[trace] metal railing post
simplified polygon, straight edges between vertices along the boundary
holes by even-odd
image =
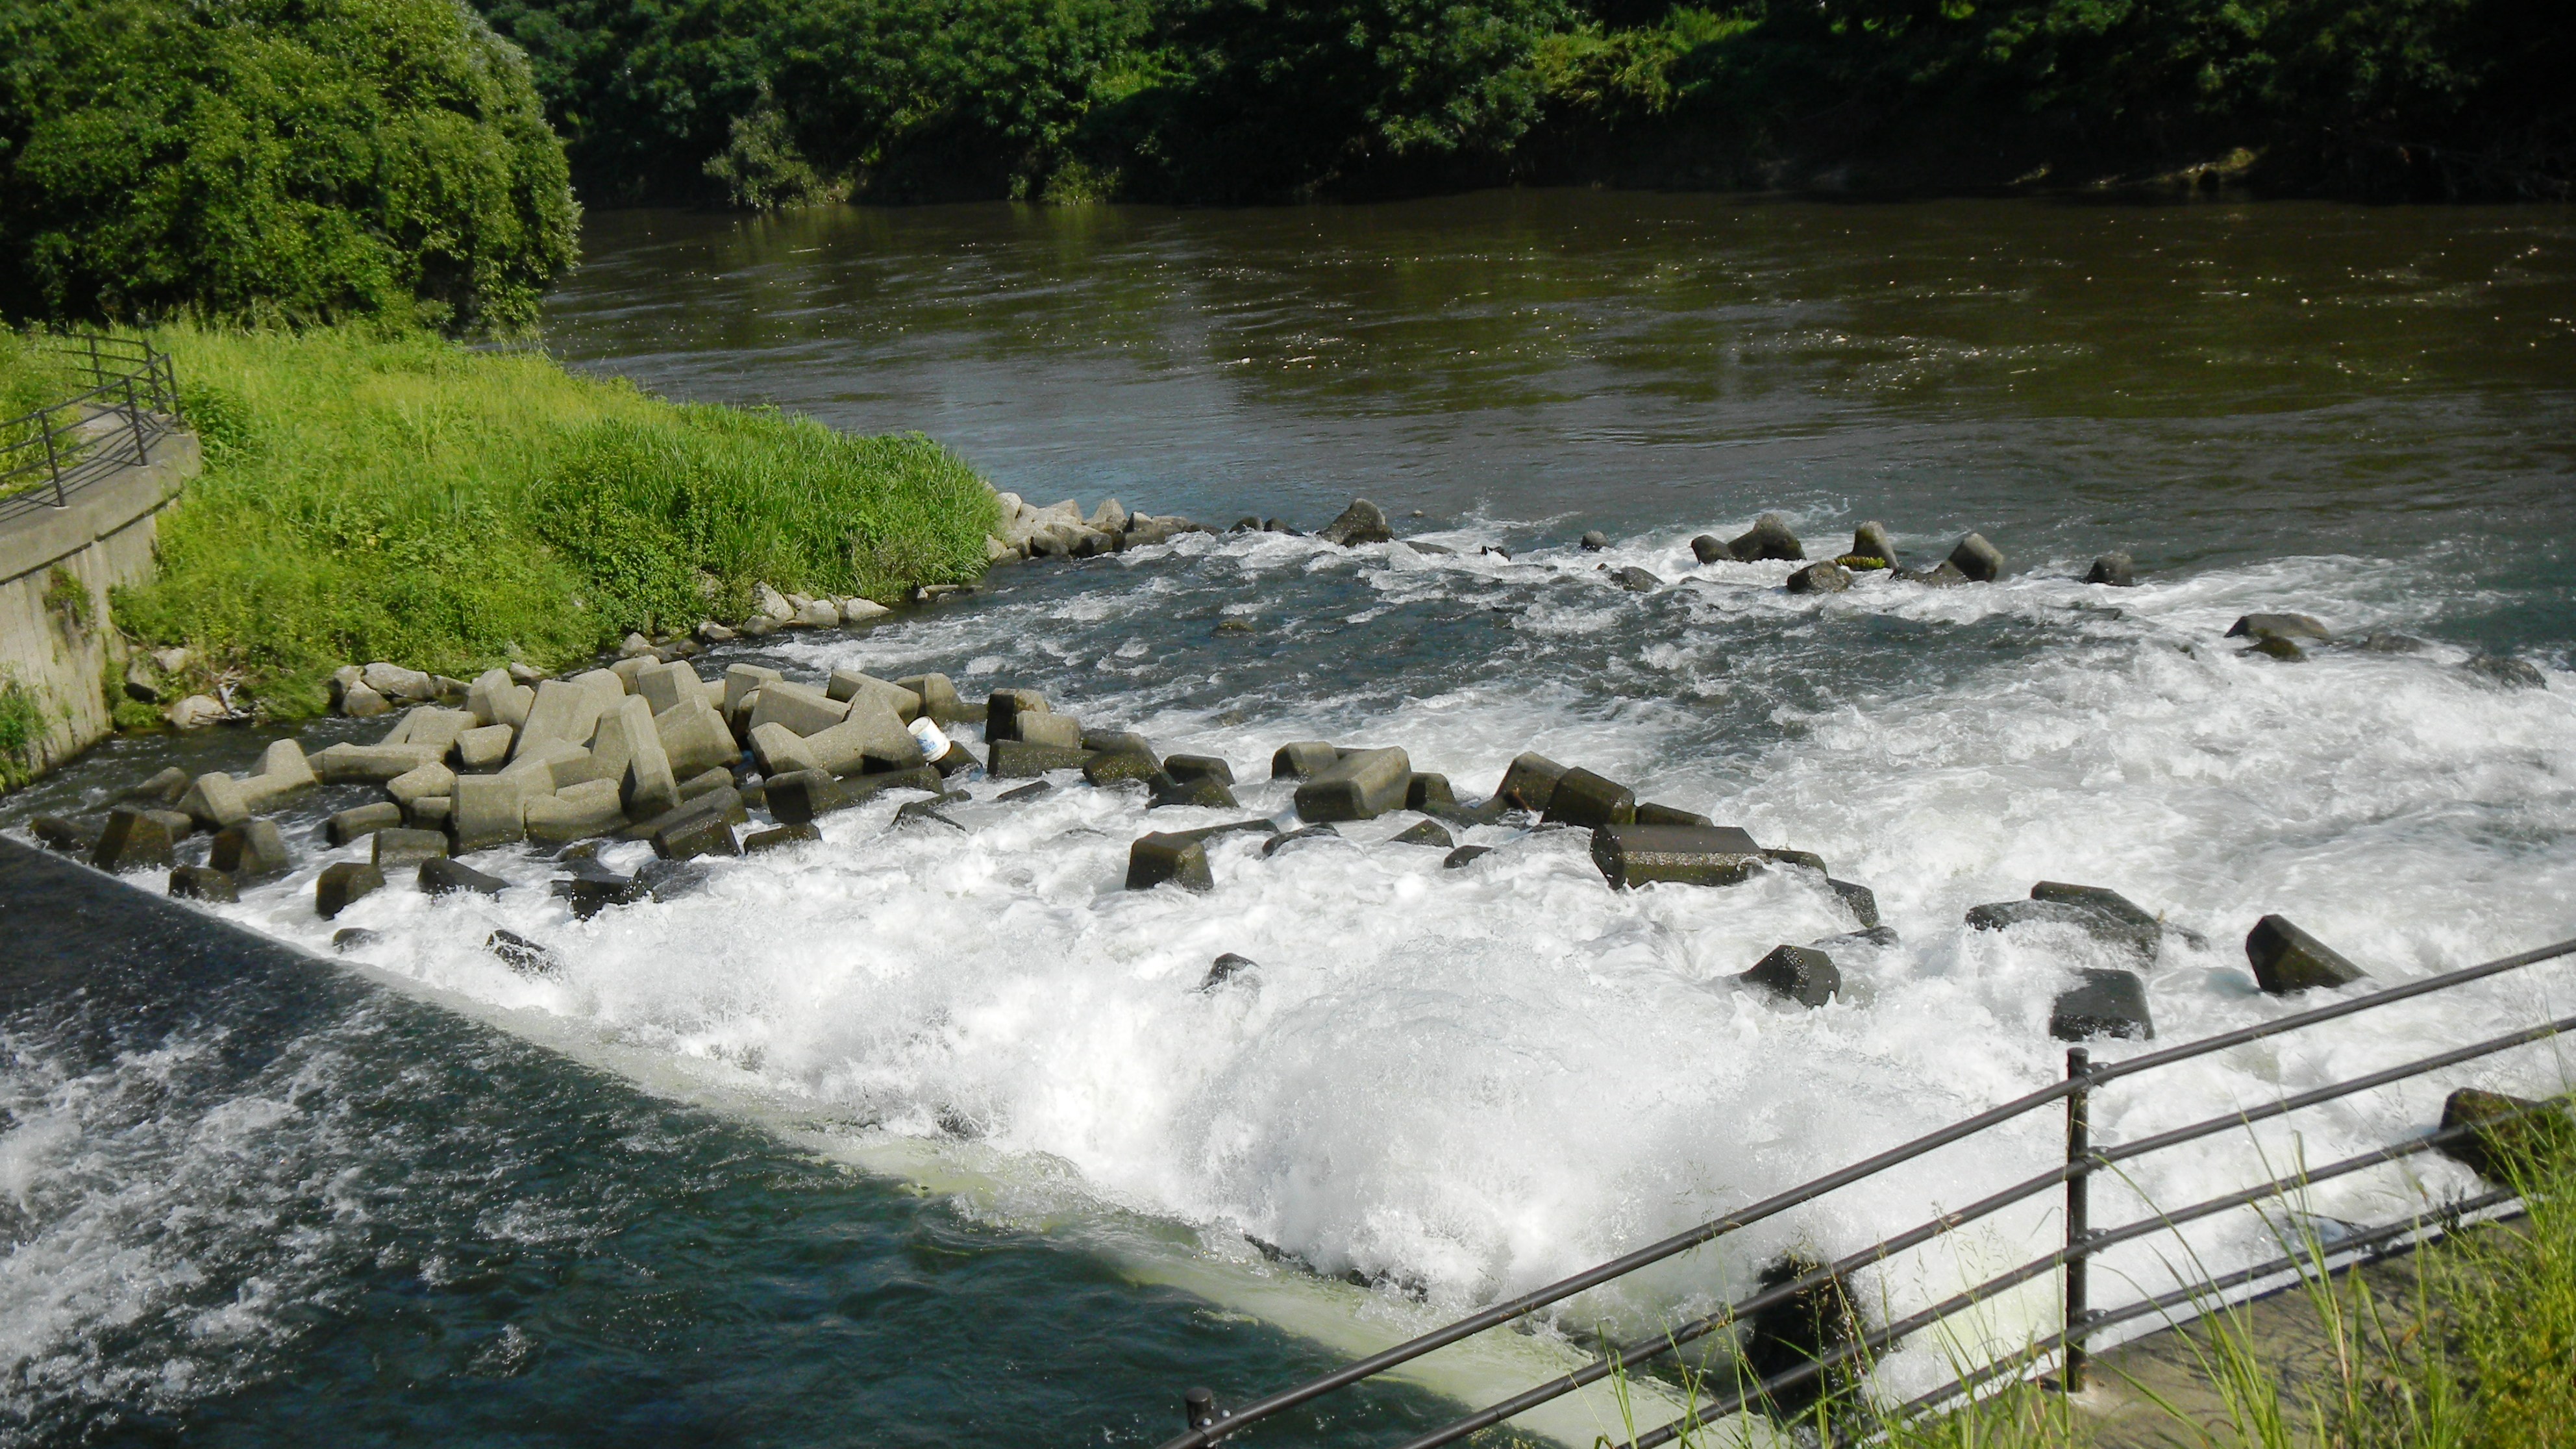
[[[56,496],[55,507],[67,507],[67,498],[64,490],[59,456],[49,415],[45,410],[40,409],[36,415],[36,423],[44,443],[49,474]]]
[[[2065,1223],[2068,1254],[2063,1269],[2063,1309],[2065,1340],[2062,1379],[2065,1393],[2075,1394],[2083,1391],[2087,1354],[2083,1330],[2089,1317],[2086,1245],[2090,1239],[2088,1183],[2091,1168],[2089,1138],[2089,1050],[2077,1046],[2067,1052],[2067,1076],[2076,1084],[2067,1094],[2067,1150],[2068,1174],[2065,1186]]]
[[[149,464],[148,449],[142,415],[136,395],[133,376],[129,373],[123,382],[127,415],[136,452],[136,466],[145,466]]]
[[[1218,1418],[1213,1391],[1204,1387],[1193,1387],[1184,1392],[1184,1411],[1185,1429],[1196,1430],[1213,1426]]]

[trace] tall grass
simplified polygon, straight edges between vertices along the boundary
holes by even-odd
[[[922,437],[854,438],[774,412],[669,404],[620,381],[576,377],[540,354],[476,352],[433,336],[344,328],[285,332],[170,326],[152,334],[174,357],[184,409],[206,448],[206,471],[161,519],[159,578],[114,599],[116,624],[146,644],[187,644],[213,665],[239,671],[265,707],[290,717],[321,708],[321,680],[340,663],[385,659],[462,677],[508,659],[552,667],[584,656],[631,630],[674,632],[741,602],[759,580],[788,590],[890,598],[908,584],[965,581],[980,572],[994,505],[980,479],[957,457]]]

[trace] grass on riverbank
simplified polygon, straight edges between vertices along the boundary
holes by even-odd
[[[154,582],[115,597],[114,622],[142,644],[186,644],[212,667],[238,671],[269,710],[292,717],[321,709],[325,676],[339,664],[384,659],[461,677],[514,658],[549,667],[575,661],[633,630],[679,632],[708,616],[738,617],[757,581],[807,593],[891,599],[909,584],[966,581],[980,574],[994,507],[984,483],[956,456],[920,436],[860,438],[772,412],[666,403],[619,381],[576,377],[540,354],[478,352],[425,334],[385,335],[361,328],[242,332],[178,326],[151,334],[174,357],[184,408],[206,447],[206,470],[160,521],[161,572]]]

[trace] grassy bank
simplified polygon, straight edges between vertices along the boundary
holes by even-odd
[[[956,456],[922,437],[851,437],[778,413],[667,403],[622,382],[576,377],[540,354],[477,352],[425,334],[384,335],[357,328],[246,332],[172,326],[151,335],[173,354],[185,409],[206,447],[206,470],[160,522],[161,573],[154,583],[116,597],[114,622],[140,643],[188,645],[209,668],[236,671],[253,697],[284,716],[319,711],[331,668],[380,658],[462,677],[511,659],[551,668],[595,651],[630,631],[679,632],[705,617],[739,617],[756,582],[811,593],[891,599],[912,583],[967,581],[981,572],[993,508],[985,484]]]

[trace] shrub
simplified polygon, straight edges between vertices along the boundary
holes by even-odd
[[[560,145],[546,125],[524,58],[456,0],[20,0],[0,13],[0,313],[54,320],[192,315],[316,322],[375,313],[468,329],[530,326],[541,289],[571,261],[576,216]]]

